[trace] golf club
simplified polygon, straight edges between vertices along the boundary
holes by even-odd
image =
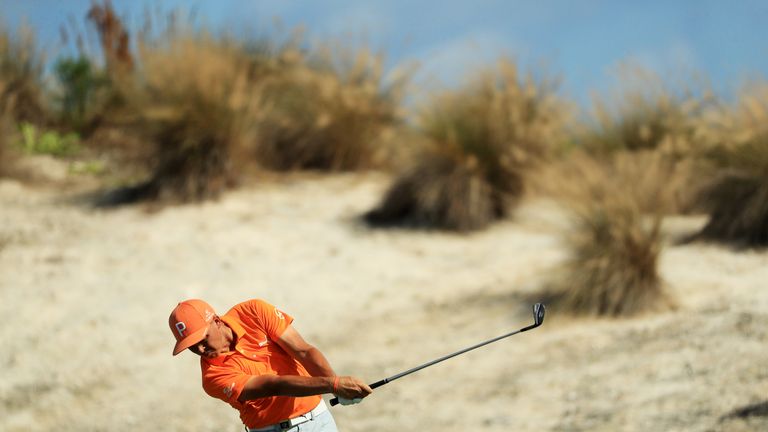
[[[534,324],[515,331],[480,343],[445,356],[384,379],[371,384],[370,387],[374,389],[402,377],[418,371],[456,356],[522,332],[530,330],[540,326],[543,322],[546,310],[544,305],[540,303],[533,304]],[[340,402],[337,397],[330,400],[331,407],[336,405]]]

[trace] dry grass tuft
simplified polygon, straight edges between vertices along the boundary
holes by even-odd
[[[110,0],[104,0],[103,3],[94,2],[89,9],[87,15],[87,19],[96,27],[99,37],[103,55],[104,55],[107,70],[110,75],[119,75],[130,72],[133,68],[134,61],[129,48],[130,42],[129,34],[122,21],[115,12]]]
[[[622,316],[671,307],[672,302],[664,292],[657,265],[662,243],[660,228],[664,209],[671,203],[664,179],[671,166],[668,161],[654,153],[618,154],[609,162],[578,155],[561,168],[562,182],[557,194],[571,211],[575,224],[566,239],[571,251],[571,257],[565,266],[563,276],[554,289],[559,307],[576,314],[607,316]]]
[[[264,81],[261,86],[263,102],[258,117],[258,131],[257,158],[264,167],[279,170],[311,169],[336,171],[369,168],[382,162],[376,157],[382,153],[379,148],[384,133],[400,123],[400,106],[408,76],[404,75],[392,81],[386,81],[383,72],[383,58],[364,48],[350,49],[340,46],[326,47],[311,57],[295,49],[284,50],[279,56],[292,60],[283,62],[288,65]]]
[[[562,141],[568,114],[568,107],[556,97],[550,82],[537,82],[530,76],[522,77],[512,61],[502,60],[496,69],[483,72],[477,79],[458,91],[449,91],[436,95],[420,113],[418,121],[420,128],[433,145],[415,165],[394,182],[379,206],[366,215],[366,220],[375,225],[412,225],[464,231],[482,228],[492,221],[505,217],[523,195],[527,170],[548,158],[554,146]]]
[[[249,63],[240,46],[229,40],[199,33],[173,31],[156,40],[142,40],[139,46],[139,62],[134,81],[122,84],[130,89],[124,91],[132,110],[138,117],[135,125],[156,145],[147,161],[152,174],[147,183],[135,189],[127,197],[131,199],[157,199],[182,202],[213,198],[236,183],[237,175],[235,154],[247,145],[245,114],[249,107]]]
[[[47,116],[43,98],[43,74],[45,59],[45,55],[37,46],[34,35],[28,27],[22,27],[17,34],[13,34],[4,27],[0,27],[0,176],[19,175],[14,169],[16,154],[14,143],[18,135],[16,128],[18,122],[28,122],[39,124],[46,122]]]
[[[47,117],[43,96],[43,76],[45,64],[45,55],[37,46],[36,40],[32,30],[23,26],[16,35],[12,34],[5,28],[0,28],[0,108],[9,113],[14,121],[25,121],[40,124],[46,121]]]
[[[675,200],[667,210],[671,213],[686,213],[695,209],[695,197],[701,186],[701,176],[706,174],[706,166],[700,163],[699,157],[704,150],[703,137],[704,113],[718,102],[704,86],[694,87],[695,80],[690,80],[682,85],[674,86],[663,80],[658,74],[636,66],[626,65],[619,72],[621,86],[607,99],[595,98],[591,114],[593,119],[580,125],[574,142],[594,156],[608,158],[618,152],[635,152],[654,151],[674,164],[674,169],[665,174],[677,189],[673,193]]]
[[[381,205],[363,216],[368,223],[377,226],[399,226],[419,228],[435,228],[458,231],[468,231],[482,228],[505,214],[505,197],[496,197],[497,192],[483,179],[478,163],[470,159],[461,160],[454,155],[434,153],[426,157],[417,165],[400,176],[390,188]],[[515,172],[508,172],[511,177],[505,180],[506,192],[514,196],[521,193],[522,181]]]
[[[8,139],[4,129],[4,127],[0,126],[0,178],[6,175],[5,173],[7,169],[8,162],[7,149],[6,151],[7,145],[7,141]]]
[[[300,32],[282,41],[279,37],[240,41],[226,35],[217,36],[179,24],[178,17],[172,14],[164,28],[158,28],[149,17],[137,42],[137,55],[131,56],[121,35],[127,34],[106,1],[105,6],[93,7],[89,16],[99,29],[105,56],[113,58],[121,73],[110,73],[110,84],[125,102],[126,108],[118,112],[124,130],[142,130],[147,141],[157,145],[147,160],[150,177],[146,182],[116,195],[117,201],[144,199],[191,201],[215,197],[238,181],[241,169],[249,164],[279,170],[305,169],[344,170],[372,167],[381,157],[382,151],[377,146],[390,129],[397,127],[400,117],[399,106],[407,76],[385,82],[383,75],[383,59],[367,50],[346,50],[336,46],[311,55],[304,49]]]
[[[5,110],[0,111],[0,177],[6,176],[10,173],[12,164],[13,164],[11,150],[11,143],[13,139],[13,132],[12,134],[13,123]]]
[[[708,89],[697,89],[688,83],[678,86],[672,86],[655,73],[637,66],[625,65],[619,72],[620,88],[607,98],[593,98],[592,121],[587,130],[581,133],[579,139],[580,143],[593,154],[608,154],[618,151],[658,150],[665,154],[676,157],[682,157],[697,149],[696,137],[698,120],[704,110],[715,101]]]
[[[718,176],[701,196],[702,203],[709,212],[710,219],[697,237],[726,242],[740,246],[757,247],[768,246],[768,83],[756,83],[745,89],[735,107],[724,107],[710,117],[707,139],[710,143],[709,159],[719,168]]]

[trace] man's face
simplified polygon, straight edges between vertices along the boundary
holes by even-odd
[[[196,354],[210,359],[230,351],[230,345],[231,341],[228,337],[227,326],[216,316],[209,326],[203,339],[196,344],[189,347],[189,350]]]

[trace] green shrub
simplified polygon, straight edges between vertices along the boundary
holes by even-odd
[[[73,133],[61,134],[55,131],[41,131],[35,126],[29,123],[22,123],[19,128],[21,139],[20,146],[26,153],[33,154],[47,154],[60,157],[74,155],[80,150],[78,134]]]
[[[437,95],[418,113],[418,127],[433,144],[415,165],[395,180],[378,207],[366,214],[366,220],[375,225],[414,225],[457,230],[478,229],[497,219],[505,217],[523,195],[528,171],[550,156],[553,149],[563,141],[569,111],[567,105],[555,96],[553,84],[545,81],[538,82],[531,77],[521,77],[515,65],[507,60],[501,60],[497,69],[485,71],[476,79],[457,91],[447,91]]]
[[[61,88],[61,94],[59,100],[62,120],[72,129],[82,132],[91,126],[104,107],[104,103],[99,103],[100,92],[106,87],[107,83],[106,77],[96,69],[87,57],[81,56],[77,58],[61,58],[53,66]]]
[[[85,161],[75,161],[70,164],[68,169],[69,173],[77,175],[83,175],[98,176],[102,175],[107,171],[107,167],[103,161],[95,160],[87,160]]]

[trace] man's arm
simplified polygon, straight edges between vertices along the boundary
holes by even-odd
[[[283,376],[271,375],[252,376],[245,385],[238,399],[241,403],[245,401],[264,397],[279,396],[288,396],[299,397],[323,394],[333,392],[334,377],[308,377],[287,375]]]
[[[313,377],[332,377],[336,375],[326,358],[317,348],[307,343],[293,326],[288,326],[276,342],[282,348],[301,363]]]
[[[288,396],[299,397],[324,394],[332,392],[338,396],[348,399],[363,398],[369,395],[372,391],[369,386],[357,378],[349,376],[337,377],[308,377],[288,375],[281,376],[275,375],[252,376],[245,385],[238,398],[239,403],[264,397],[281,396]]]
[[[308,377],[283,375],[284,376],[268,375],[252,376],[245,385],[238,399],[241,403],[248,400],[272,396],[291,396],[298,397],[331,393],[347,399],[364,398],[373,391],[367,384],[357,378],[349,376],[337,377],[324,355],[316,348],[306,342],[303,337],[290,325],[275,342],[303,365],[312,376]]]

